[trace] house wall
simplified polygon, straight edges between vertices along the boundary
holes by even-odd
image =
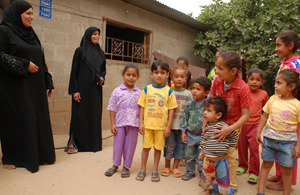
[[[191,28],[124,2],[119,0],[53,0],[52,15],[51,19],[44,18],[39,16],[39,0],[28,0],[34,6],[34,18],[33,27],[40,39],[45,52],[45,56],[49,71],[52,74],[55,86],[54,95],[49,99],[49,103],[53,132],[55,134],[67,134],[69,130],[69,126],[71,114],[71,98],[68,94],[68,85],[71,66],[74,51],[78,46],[86,28],[90,26],[96,26],[103,30],[104,26],[103,17],[134,26],[152,31],[151,46],[151,52],[156,51],[175,59],[180,56],[187,56],[193,65],[201,65],[200,58],[193,55],[193,49],[197,31]],[[104,86],[103,111],[103,120],[102,125],[104,129],[110,129],[109,114],[106,109],[110,95],[114,88],[118,86],[122,83],[122,78],[120,74],[126,62],[107,60],[107,71],[106,82]],[[137,87],[142,88],[151,82],[150,73],[150,64],[138,64],[140,71],[140,78],[137,83]],[[100,41],[100,45],[104,45],[104,41],[105,37],[101,36]],[[151,62],[153,61],[153,57],[151,57]]]

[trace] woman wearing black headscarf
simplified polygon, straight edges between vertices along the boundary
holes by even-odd
[[[72,95],[72,112],[70,128],[70,136],[66,150],[70,154],[76,153],[79,151],[90,151],[94,152],[102,150],[102,134],[101,130],[102,108],[102,86],[104,83],[106,72],[106,64],[105,55],[99,45],[100,28],[90,27],[86,30],[81,42],[80,46],[76,49],[74,54],[71,73],[69,87],[69,94]]]
[[[37,172],[41,164],[52,164],[55,160],[55,152],[49,114],[47,95],[50,97],[53,93],[53,86],[52,77],[48,72],[40,42],[31,25],[33,18],[33,10],[31,5],[25,1],[16,1],[5,11],[3,20],[0,26],[0,135],[2,151],[2,161],[4,169],[15,169],[15,167],[24,167],[31,172]]]

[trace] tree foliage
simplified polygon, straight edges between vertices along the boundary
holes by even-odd
[[[202,12],[196,19],[211,26],[209,31],[198,33],[196,49],[195,55],[200,55],[205,63],[214,64],[215,58],[215,52],[220,49],[227,50],[235,50],[247,59],[247,68],[258,67],[265,71],[266,75],[266,86],[269,91],[273,91],[274,79],[281,61],[275,51],[275,42],[278,32],[282,30],[292,30],[300,34],[300,0],[232,0],[228,3],[225,3],[220,0],[214,0],[215,4],[204,6]]]

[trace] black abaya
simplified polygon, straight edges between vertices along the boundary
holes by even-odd
[[[32,29],[28,29],[33,33],[29,40],[21,34],[12,29],[12,23],[5,23],[3,19],[3,23],[0,26],[0,135],[3,158],[2,159],[3,164],[12,165],[19,167],[24,167],[31,172],[37,172],[40,164],[52,164],[55,160],[55,152],[49,114],[47,95],[46,93],[47,89],[53,89],[52,77],[49,73],[44,59],[44,55],[37,37]],[[28,67],[30,61],[39,67],[38,73],[28,73]],[[28,2],[22,2],[18,4],[23,4]]]
[[[82,40],[80,47],[76,49],[73,59],[69,88],[69,94],[73,94],[79,91],[81,99],[79,104],[72,97],[72,113],[70,129],[70,137],[69,142],[73,138],[75,147],[77,147],[78,151],[90,151],[94,152],[102,150],[102,134],[101,130],[102,110],[102,86],[99,85],[100,77],[105,78],[106,70],[106,63],[104,54],[99,45],[93,45],[91,41],[91,36],[94,31],[100,30],[94,27],[90,27],[86,32]]]

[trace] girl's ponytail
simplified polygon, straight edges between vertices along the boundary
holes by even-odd
[[[247,81],[247,72],[246,65],[247,61],[243,56],[241,59],[241,66],[242,74],[242,78],[246,83]]]

